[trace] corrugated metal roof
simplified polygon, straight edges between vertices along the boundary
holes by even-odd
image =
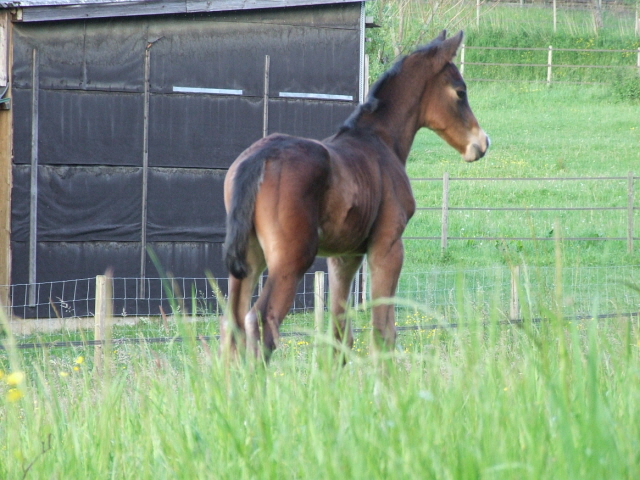
[[[272,8],[280,8],[351,3],[360,3],[365,0],[151,0],[7,0],[0,0],[0,8],[18,10],[14,21],[30,22],[95,18],[118,17],[148,15],[212,12],[235,11]]]
[[[123,3],[141,3],[141,0],[11,0],[9,1],[0,1],[0,7],[5,8],[17,8],[40,7],[49,7],[62,6],[79,5],[100,4]]]
[[[262,6],[256,7],[253,5],[271,4],[278,7],[290,5],[294,6],[313,5],[332,3],[354,3],[358,0],[266,0],[262,1],[256,0],[237,0],[233,1],[227,0],[16,0],[0,1],[0,8],[7,8],[53,7],[66,6],[78,6],[99,5],[120,4],[143,5],[184,4],[185,10],[189,9],[190,4],[194,8],[202,8],[206,5],[209,10],[213,11],[219,8],[226,10],[231,6],[240,9],[263,8]]]

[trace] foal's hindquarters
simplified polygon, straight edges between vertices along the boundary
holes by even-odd
[[[264,160],[264,166],[259,179],[250,179],[260,183],[255,197],[254,210],[251,214],[253,226],[248,236],[245,258],[246,271],[241,273],[231,270],[229,281],[229,310],[224,331],[222,332],[223,344],[228,346],[232,352],[245,343],[249,351],[254,355],[262,353],[267,361],[276,346],[281,323],[292,305],[299,281],[312,264],[318,251],[318,229],[320,209],[329,171],[328,152],[319,142],[278,135],[273,135],[263,140],[261,148],[271,151]],[[235,189],[244,189],[243,185],[234,180],[243,161],[250,162],[254,159],[250,152],[243,160],[233,165],[225,182],[225,188],[229,193],[224,200],[231,202]],[[251,308],[251,300],[258,280],[264,269],[268,268],[268,277],[255,304]]]

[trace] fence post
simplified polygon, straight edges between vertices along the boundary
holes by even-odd
[[[362,263],[361,268],[362,283],[360,303],[364,305],[367,301],[367,291],[368,285],[367,281],[368,273],[368,263],[366,257],[365,257]]]
[[[509,319],[512,321],[518,320],[520,317],[520,307],[519,302],[518,287],[520,276],[520,267],[516,265],[511,268],[510,296],[509,313]]]
[[[446,171],[443,176],[443,187],[442,210],[442,220],[441,243],[441,248],[443,252],[447,249],[448,228],[448,218],[449,204],[448,200],[449,190],[449,175]]]
[[[633,253],[634,227],[634,177],[633,172],[628,172],[628,224],[627,241],[628,253]]]
[[[476,0],[476,27],[479,28],[480,24],[480,10],[481,0]]]
[[[553,50],[551,44],[549,47],[548,53],[547,74],[547,85],[551,85],[552,73],[552,52]]]
[[[556,33],[557,29],[557,0],[553,0],[553,32]]]
[[[325,303],[324,299],[325,297],[325,272],[316,270],[314,280],[314,309],[315,331],[316,334],[320,334],[323,330]]]
[[[270,64],[270,56],[265,54],[264,77],[263,106],[263,137],[266,137],[268,135],[269,103],[269,86]]]
[[[459,70],[461,75],[464,76],[465,55],[465,45],[464,42],[461,46],[460,55],[460,68]],[[640,53],[640,49],[639,47],[639,51]]]
[[[100,275],[96,276],[95,313],[95,327],[94,340],[100,343],[96,343],[94,351],[94,366],[98,372],[102,372],[104,367],[104,353],[111,338],[110,326],[111,306],[111,275]]]

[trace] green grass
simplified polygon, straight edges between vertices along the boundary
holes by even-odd
[[[124,478],[138,479],[403,478],[475,479],[606,478],[634,479],[640,476],[640,335],[638,316],[565,321],[563,315],[636,312],[640,294],[635,268],[617,271],[613,265],[639,265],[638,253],[627,255],[625,242],[513,241],[451,241],[443,256],[439,241],[406,241],[406,259],[401,291],[408,301],[399,309],[398,324],[405,328],[428,324],[439,328],[399,331],[397,351],[381,357],[369,351],[368,312],[351,312],[359,334],[343,368],[333,361],[328,337],[283,337],[268,368],[243,363],[227,365],[216,355],[217,341],[114,346],[107,354],[105,371],[95,371],[92,347],[15,350],[12,337],[1,339],[7,350],[0,351],[0,479]],[[496,84],[470,83],[470,101],[481,124],[494,142],[488,156],[470,166],[430,131],[419,133],[408,163],[410,177],[519,177],[625,176],[640,165],[640,117],[632,96],[618,95],[613,87],[574,87],[507,82]],[[600,183],[451,181],[450,206],[625,206],[626,181]],[[624,236],[618,212],[541,213],[451,212],[451,236]],[[517,38],[547,42],[551,33],[532,20],[523,26],[496,8],[493,26],[484,37],[470,29],[468,39],[478,42]],[[118,329],[113,335],[140,337],[216,335],[217,321],[168,325],[150,318],[145,324]],[[518,289],[524,323],[503,324],[510,286],[507,265],[523,264]],[[407,236],[440,236],[440,212],[423,212],[412,219]],[[414,189],[419,206],[440,206],[440,182],[415,182]],[[17,339],[21,342],[92,339],[90,331]],[[608,26],[615,33],[600,34],[597,41],[617,49],[628,36],[625,29]],[[314,322],[308,314],[286,319],[287,326],[295,330],[310,329]],[[559,35],[588,37],[588,32],[562,31]],[[394,9],[391,2],[368,2],[368,10],[379,4]],[[450,329],[443,323],[454,318],[459,327]]]
[[[375,78],[390,65],[399,54],[406,54],[431,40],[444,28],[452,32],[465,30],[465,45],[480,47],[540,48],[547,49],[551,44],[555,49],[620,50],[632,50],[624,53],[554,51],[554,65],[635,65],[636,52],[640,42],[634,30],[635,12],[632,4],[622,11],[605,6],[603,10],[603,28],[595,30],[592,9],[564,9],[561,1],[558,5],[557,29],[553,29],[553,11],[550,5],[528,5],[524,8],[494,4],[482,6],[479,28],[476,24],[475,4],[445,0],[436,4],[413,0],[398,2],[390,0],[380,0],[366,4],[367,11],[382,28],[366,31],[371,41],[366,45],[371,61],[370,74]],[[513,51],[467,50],[465,61],[470,62],[547,64],[547,51]],[[504,67],[466,66],[468,78],[538,80],[546,80],[546,69],[538,67]],[[586,82],[611,82],[612,73],[609,69],[555,68],[552,78],[557,81]]]
[[[492,145],[486,157],[473,164],[465,164],[457,153],[430,131],[419,132],[407,164],[409,176],[413,178],[441,178],[446,171],[453,178],[626,177],[616,181],[450,181],[450,207],[627,207],[627,176],[630,171],[640,177],[640,120],[637,103],[614,101],[609,87],[546,86],[516,83],[471,83],[469,87],[470,102],[479,122],[491,137]],[[529,237],[552,239],[559,221],[561,237],[627,238],[627,210],[611,211],[535,212],[450,211],[449,237]],[[504,264],[518,259],[504,252],[509,249],[528,264],[553,265],[555,261],[553,241],[450,241],[445,257],[441,253],[439,240],[407,240],[406,265],[417,270],[436,264],[470,267]],[[639,264],[638,253],[628,254],[626,241],[597,241],[565,243],[563,264],[569,266]],[[417,213],[410,223],[405,235],[439,237],[441,230],[441,211],[423,211]],[[442,203],[442,182],[420,182],[412,184],[418,207],[440,207]],[[635,212],[635,237],[639,236],[640,212]]]
[[[15,350],[0,358],[4,379],[0,381],[0,478],[232,478],[451,478],[529,479],[550,478],[637,478],[640,473],[639,337],[637,320],[527,323],[521,326],[479,323],[472,317],[465,318],[460,328],[403,333],[399,338],[399,351],[388,360],[367,354],[368,335],[359,336],[344,368],[333,364],[326,343],[302,338],[285,340],[267,369],[240,364],[228,367],[201,345],[119,346],[103,376],[93,371],[89,355],[78,365],[78,352],[68,350],[65,359],[53,361],[46,352],[26,362]],[[25,379],[17,385],[7,385],[8,373],[25,372]]]

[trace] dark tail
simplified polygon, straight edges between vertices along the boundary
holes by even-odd
[[[248,275],[248,267],[246,258],[249,236],[253,228],[253,224],[256,196],[263,177],[265,162],[265,156],[258,153],[253,156],[244,160],[238,167],[233,183],[233,188],[230,206],[227,216],[226,227],[226,236],[223,248],[223,254],[227,268],[231,274],[237,278],[242,279]]]

